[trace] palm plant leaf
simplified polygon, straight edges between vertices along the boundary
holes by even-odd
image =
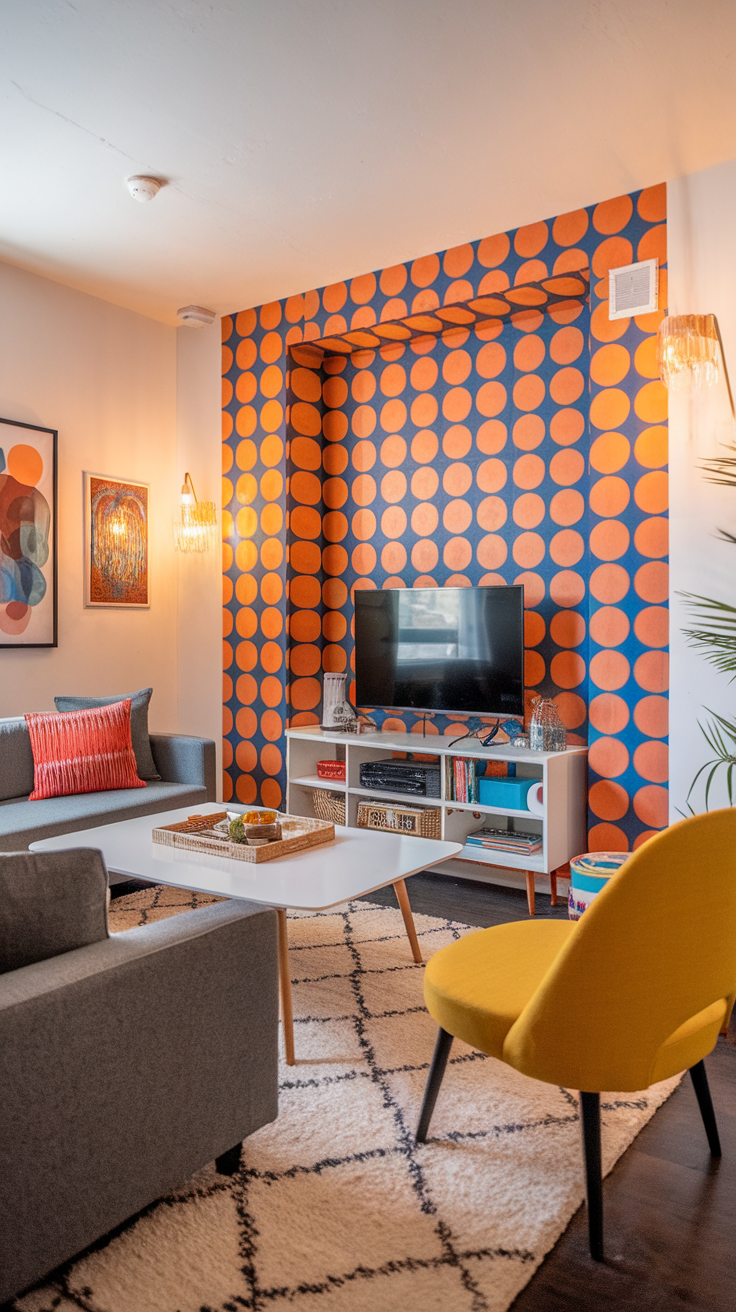
[[[700,777],[707,769],[708,773],[705,784],[705,807],[707,811],[712,783],[719,771],[726,768],[726,782],[729,805],[733,805],[733,773],[736,766],[736,721],[731,721],[705,708],[714,719],[707,727],[699,723],[699,727],[714,756],[699,769],[692,782],[687,798],[687,804]]]
[[[731,674],[733,680],[736,676],[736,607],[720,601],[692,593],[679,593],[695,620],[699,622],[696,627],[682,629],[690,646],[703,649],[704,657],[721,672]]]
[[[710,458],[702,462],[700,467],[704,472],[706,481],[722,485],[736,487],[736,455]],[[736,447],[727,444],[728,449],[736,452]]]

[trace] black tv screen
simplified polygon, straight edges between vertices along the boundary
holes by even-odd
[[[491,586],[487,587],[362,590],[355,592],[355,646],[356,702],[357,706],[476,715],[524,716],[523,586]]]

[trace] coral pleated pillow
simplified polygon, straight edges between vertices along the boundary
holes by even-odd
[[[105,706],[67,713],[47,713],[25,714],[30,737],[34,763],[34,788],[29,800],[39,800],[59,796],[100,791],[145,787],[145,783],[138,777],[131,736],[131,699]]]

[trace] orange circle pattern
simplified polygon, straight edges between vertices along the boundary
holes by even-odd
[[[322,672],[353,670],[352,601],[355,588],[523,583],[527,609],[527,682],[532,690],[556,697],[571,743],[590,743],[590,846],[627,850],[666,821],[666,583],[667,553],[666,398],[651,369],[658,317],[609,322],[606,271],[630,260],[662,233],[663,206],[644,203],[651,189],[518,230],[223,319],[224,439],[224,532],[226,796],[277,805],[284,794],[284,728],[319,722]],[[350,340],[405,314],[424,315],[477,295],[582,266],[586,258],[593,271],[590,306],[516,312],[509,322],[467,328],[460,309],[440,334],[402,342],[400,333],[376,347]],[[350,336],[327,352],[313,345],[329,333]],[[379,724],[398,726],[396,717],[374,712]],[[413,731],[415,717],[407,712],[400,723]],[[437,716],[438,733],[452,730]]]

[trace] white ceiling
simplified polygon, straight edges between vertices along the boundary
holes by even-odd
[[[443,0],[0,0],[0,258],[173,324],[177,307],[195,302],[222,312],[249,307],[707,167],[736,156],[736,2],[730,0]],[[141,204],[129,197],[124,181],[134,173],[151,173],[168,181],[153,203]]]

